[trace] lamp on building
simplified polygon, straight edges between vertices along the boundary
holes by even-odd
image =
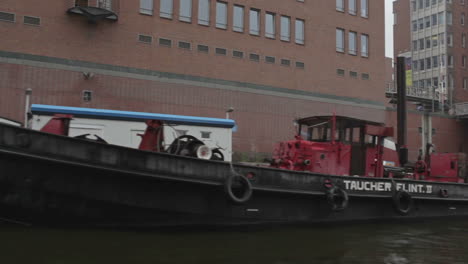
[[[230,118],[229,113],[233,112],[234,110],[234,109],[232,106],[230,107],[226,110],[226,119],[229,119]]]

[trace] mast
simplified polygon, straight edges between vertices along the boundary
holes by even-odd
[[[397,77],[397,133],[399,153],[400,165],[403,166],[408,162],[407,133],[407,121],[406,98],[406,74],[405,70],[406,66],[406,57],[397,57],[396,69]]]

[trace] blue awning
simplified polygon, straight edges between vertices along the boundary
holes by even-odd
[[[31,111],[35,114],[43,114],[47,115],[60,114],[69,114],[80,117],[104,119],[123,120],[135,121],[140,120],[159,120],[168,123],[204,126],[219,127],[232,128],[236,126],[235,120],[230,119],[214,118],[190,116],[163,114],[159,114],[143,112],[120,111],[116,110],[100,109],[75,107],[59,106],[49,105],[33,104],[31,107]]]

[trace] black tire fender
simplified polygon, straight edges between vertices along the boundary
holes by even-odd
[[[246,202],[250,200],[253,192],[251,183],[246,177],[242,175],[237,174],[235,175],[229,175],[226,179],[224,185],[224,190],[226,194],[228,199],[233,202],[241,204]],[[240,191],[240,195],[236,192]]]
[[[339,187],[335,186],[334,186],[327,190],[326,195],[327,200],[333,211],[341,211],[347,208],[349,202],[349,198],[347,192]]]
[[[393,198],[393,204],[396,211],[398,213],[401,215],[407,215],[412,211],[414,204],[412,197],[408,192],[403,190],[400,190],[396,192],[395,193],[392,198]]]

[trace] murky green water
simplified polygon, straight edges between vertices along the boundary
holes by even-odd
[[[327,226],[314,228],[284,228],[249,231],[235,231],[146,232],[44,229],[25,227],[0,226],[0,263],[46,263],[50,264],[87,263],[209,263],[234,263],[238,264],[251,263],[285,264],[308,263],[383,263],[388,264],[423,263],[452,264],[468,263],[468,221],[436,221],[406,224],[373,224],[349,225],[338,227]]]

